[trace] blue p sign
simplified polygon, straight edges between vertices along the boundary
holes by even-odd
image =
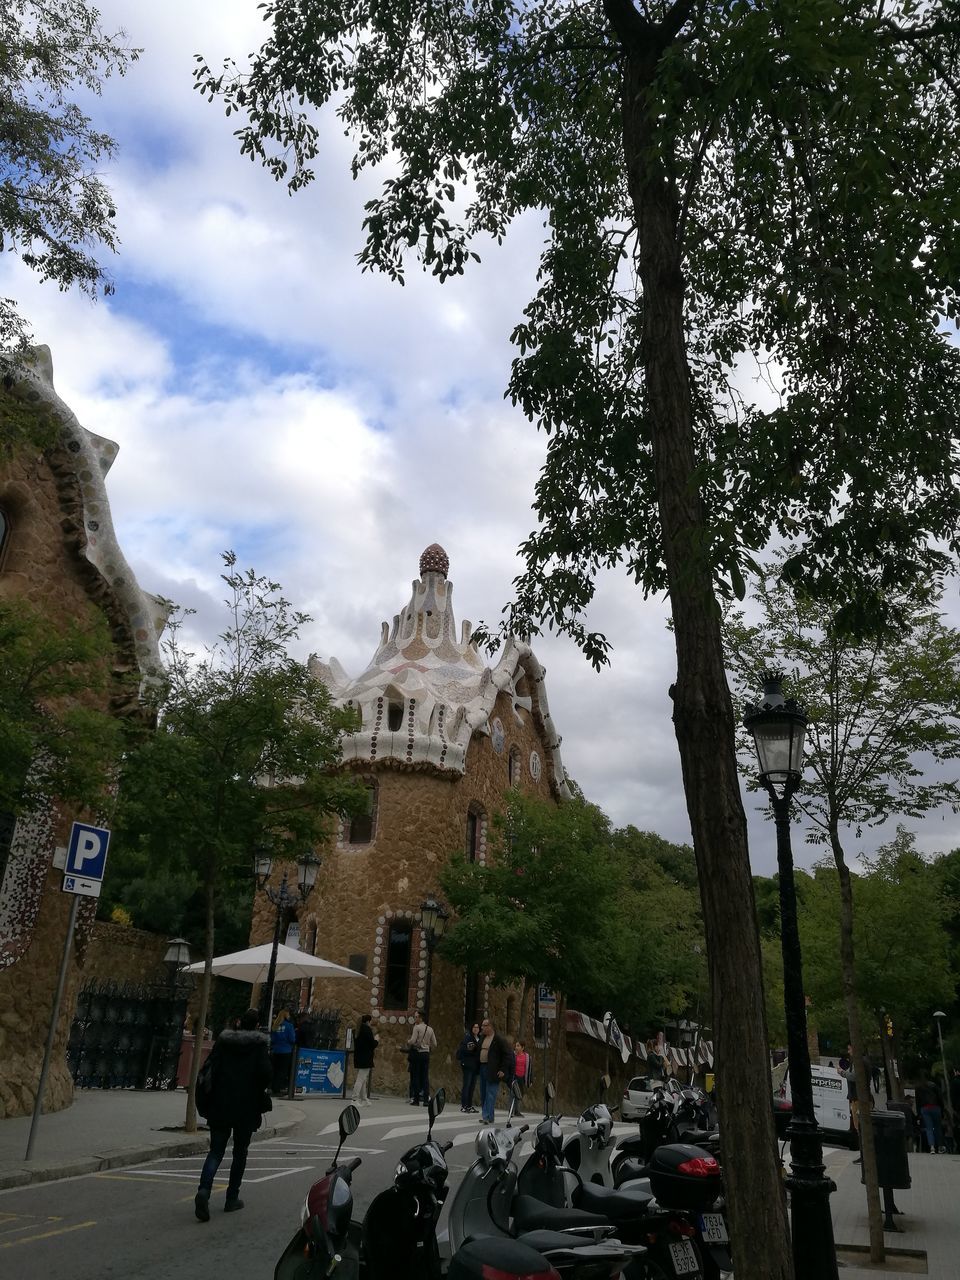
[[[111,831],[76,822],[72,826],[67,852],[65,875],[80,877],[86,880],[102,880]]]

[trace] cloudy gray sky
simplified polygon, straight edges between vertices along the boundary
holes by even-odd
[[[330,115],[324,119],[325,148],[316,184],[291,200],[261,169],[238,157],[231,121],[192,90],[193,54],[202,52],[213,67],[227,54],[242,56],[261,42],[255,0],[167,0],[162,6],[99,0],[106,26],[122,25],[145,54],[125,78],[110,81],[92,111],[121,147],[107,177],[117,199],[121,253],[111,264],[118,292],[97,304],[38,285],[8,254],[0,266],[0,288],[19,300],[37,339],[52,348],[57,389],[85,425],[122,446],[108,483],[119,538],[144,587],[198,609],[198,626],[208,635],[218,628],[219,552],[226,548],[283,584],[290,599],[314,618],[303,634],[302,653],[335,654],[350,672],[360,671],[376,648],[380,623],[404,605],[422,547],[439,540],[449,552],[458,618],[495,621],[519,566],[514,549],[532,527],[531,498],[545,444],[531,425],[502,399],[512,352],[507,337],[531,294],[542,227],[532,218],[515,227],[502,248],[489,247],[468,277],[442,286],[414,272],[403,289],[357,269],[362,205],[372,188],[349,180],[350,147]],[[674,840],[690,839],[667,693],[675,661],[663,601],[645,601],[623,576],[603,580],[590,621],[613,641],[612,667],[596,675],[568,642],[547,637],[537,643],[567,770],[618,824],[630,822]],[[960,845],[958,818],[937,813],[921,829],[921,847],[931,852]],[[774,866],[772,828],[755,815],[759,801],[748,795],[755,869],[767,874]],[[880,839],[869,832],[862,843],[869,851]]]

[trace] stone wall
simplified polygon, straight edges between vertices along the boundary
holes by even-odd
[[[166,983],[170,977],[163,961],[168,941],[166,936],[112,922],[99,920],[94,925],[93,934],[85,956],[82,971],[82,983],[111,981],[135,983]]]
[[[144,646],[156,652],[156,641],[134,639],[119,594],[132,588],[121,576],[109,583],[86,557],[87,548],[109,528],[109,510],[94,500],[99,493],[81,468],[88,440],[70,414],[74,433],[70,443],[45,452],[26,450],[16,456],[0,455],[0,504],[10,527],[0,556],[0,601],[24,599],[55,623],[101,614],[108,621],[113,648],[109,658],[111,681],[96,704],[117,714],[137,713],[138,651]],[[61,891],[62,874],[52,868],[54,849],[65,842],[71,822],[90,815],[64,812],[54,805],[50,810],[20,817],[0,885],[0,1118],[29,1113],[33,1107],[72,899]],[[95,911],[95,901],[86,898],[79,907],[75,948],[59,1020],[45,1106],[47,1110],[58,1110],[72,1101],[72,1084],[66,1070],[65,1048]]]

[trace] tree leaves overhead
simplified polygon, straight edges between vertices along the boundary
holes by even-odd
[[[100,94],[103,80],[115,72],[123,74],[140,53],[127,45],[124,31],[108,34],[101,28],[100,13],[84,0],[1,0],[0,17],[0,249],[15,254],[44,281],[54,281],[62,290],[77,286],[92,296],[113,289],[94,253],[99,246],[116,250],[113,201],[100,173],[115,150],[114,139],[97,129],[70,95],[79,92]],[[0,299],[0,347],[13,346],[27,338],[26,325],[11,299]]]
[[[815,590],[848,585],[845,622],[861,627],[883,612],[887,598],[958,551],[957,419],[960,361],[946,330],[956,321],[960,198],[956,67],[960,13],[956,0],[876,4],[849,0],[644,4],[479,3],[272,0],[263,10],[272,32],[248,65],[213,73],[200,58],[196,86],[244,119],[237,133],[242,150],[294,190],[313,180],[323,141],[313,108],[332,104],[355,143],[354,171],[384,164],[384,189],[368,206],[361,263],[401,280],[409,257],[442,279],[463,271],[478,248],[501,237],[517,214],[536,209],[546,220],[539,289],[513,336],[517,349],[508,394],[552,437],[535,504],[540,523],[523,546],[526,566],[507,625],[530,631],[544,618],[570,632],[597,666],[606,659],[607,643],[582,622],[598,570],[622,562],[646,592],[665,588],[640,334],[646,299],[638,281],[639,247],[622,148],[621,93],[624,50],[650,48],[657,126],[650,145],[668,174],[683,262],[687,351],[697,435],[697,477],[707,514],[705,551],[722,594],[742,596],[755,556],[775,536],[792,537],[798,550],[786,571]]]
[[[729,611],[724,623],[729,663],[742,706],[756,694],[758,674],[767,667],[785,670],[791,695],[806,707],[809,719],[806,757],[807,781],[794,800],[810,823],[808,839],[816,843],[840,842],[840,828],[849,828],[859,839],[863,828],[896,817],[921,817],[939,805],[960,806],[960,633],[945,624],[934,600],[891,599],[899,624],[858,641],[837,625],[837,607],[796,596],[777,579],[784,556],[758,580],[752,604],[760,616],[750,623],[743,612]]]

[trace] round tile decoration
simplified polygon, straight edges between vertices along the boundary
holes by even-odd
[[[530,755],[529,762],[530,775],[534,781],[539,781],[542,771],[542,763],[539,755],[536,751],[532,751]]]
[[[498,755],[503,753],[505,742],[505,732],[502,722],[499,718],[495,718],[491,723],[491,736],[493,748]]]

